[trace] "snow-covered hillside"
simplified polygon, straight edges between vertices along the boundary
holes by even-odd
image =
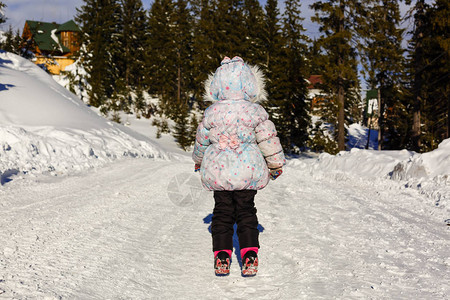
[[[83,170],[109,162],[118,158],[131,157],[166,158],[167,154],[158,145],[148,138],[122,126],[106,120],[95,113],[75,96],[55,82],[51,77],[33,63],[18,56],[7,52],[0,52],[0,174],[11,172],[66,174],[75,171]]]
[[[98,115],[32,63],[12,54],[0,51],[0,299],[450,299],[450,207],[450,140],[446,140],[434,151],[422,154],[406,151],[381,151],[356,149],[336,155],[307,153],[297,158],[289,159],[282,176],[257,193],[256,202],[260,227],[260,268],[256,278],[240,277],[239,245],[236,238],[230,277],[214,277],[210,231],[213,202],[212,194],[203,190],[188,153],[175,150],[173,140],[166,136],[159,140],[154,140],[155,130],[146,119],[134,119],[130,114],[122,116],[128,127],[115,124]],[[352,141],[366,141],[362,127],[351,126]]]

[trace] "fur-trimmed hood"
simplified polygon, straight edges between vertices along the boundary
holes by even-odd
[[[260,102],[267,99],[267,94],[265,90],[265,79],[262,71],[256,66],[250,66],[245,63],[242,58],[236,56],[232,59],[226,57],[222,60],[220,68],[219,66],[214,74],[210,74],[208,78],[205,82],[205,100],[208,101],[233,100],[247,100],[253,102]]]

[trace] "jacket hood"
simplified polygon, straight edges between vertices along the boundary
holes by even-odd
[[[244,62],[242,58],[236,56],[232,59],[226,57],[222,60],[220,68],[219,66],[214,74],[210,74],[208,78],[205,82],[205,100],[209,101],[232,100],[246,100],[254,102],[260,102],[267,99],[267,94],[265,90],[265,79],[262,71],[256,66],[250,66]]]

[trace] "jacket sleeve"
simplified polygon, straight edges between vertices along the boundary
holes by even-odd
[[[201,165],[203,158],[204,154],[206,150],[210,144],[209,135],[209,131],[204,125],[204,119],[199,125],[197,129],[195,142],[194,149],[192,156],[193,159],[196,164]]]
[[[261,151],[266,161],[267,165],[269,169],[274,169],[281,168],[286,162],[283,150],[279,139],[277,135],[276,129],[274,123],[268,119],[268,115],[262,107],[261,108],[264,112],[263,117],[258,125],[255,129],[256,135],[256,140]]]

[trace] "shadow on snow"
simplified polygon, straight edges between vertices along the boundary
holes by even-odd
[[[241,259],[239,240],[236,232],[237,228],[236,222],[233,226],[234,230],[233,239],[233,245],[234,251],[238,261],[240,267],[242,268],[242,257]],[[210,215],[206,216],[203,220],[205,224],[210,224],[208,228],[208,230],[211,234],[211,226],[213,214],[208,214]],[[257,228],[260,233],[264,232],[264,227],[260,224],[258,224]]]

